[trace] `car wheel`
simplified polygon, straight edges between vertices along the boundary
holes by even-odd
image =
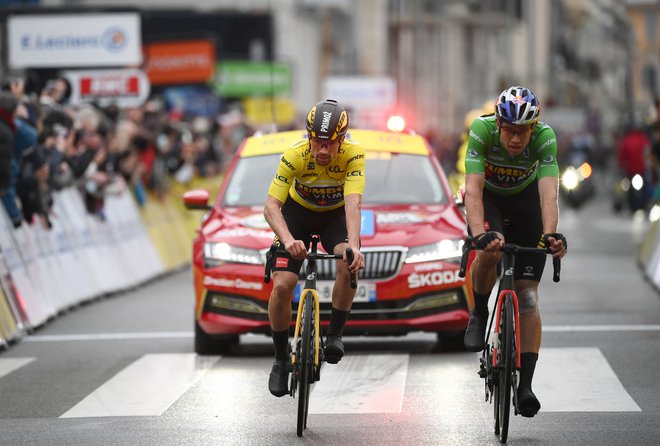
[[[195,331],[194,346],[195,352],[199,355],[227,354],[233,347],[239,343],[239,335],[210,335],[203,331],[199,324],[195,321]]]

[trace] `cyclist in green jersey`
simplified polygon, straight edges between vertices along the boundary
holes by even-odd
[[[465,204],[469,232],[474,236],[476,245],[484,250],[478,251],[471,267],[474,303],[464,340],[467,349],[473,351],[483,350],[488,314],[488,299],[497,280],[497,265],[501,257],[499,249],[505,241],[525,246],[550,246],[554,256],[562,257],[567,253],[566,237],[557,232],[558,220],[558,169],[556,136],[551,127],[539,121],[541,106],[537,97],[530,89],[513,85],[500,94],[495,105],[495,113],[475,119],[470,127],[465,165],[466,171]],[[517,255],[514,273],[515,287],[519,302],[521,337],[521,367],[518,391],[518,410],[523,416],[533,417],[541,407],[532,390],[532,380],[541,342],[541,321],[538,308],[538,286],[544,268],[546,255]]]

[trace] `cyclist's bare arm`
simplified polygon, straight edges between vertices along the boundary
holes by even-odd
[[[288,228],[281,211],[283,204],[280,200],[272,196],[268,196],[264,208],[264,216],[267,222],[273,231],[283,244],[285,248],[291,255],[295,259],[300,260],[306,258],[307,250],[305,244],[300,240],[295,240]]]
[[[541,209],[542,213],[543,229],[543,233],[552,233],[557,232],[558,218],[558,179],[555,177],[541,177],[538,181]]]
[[[468,223],[472,234],[475,237],[486,232],[484,221],[483,190],[485,183],[485,176],[480,173],[472,173],[466,175],[466,181],[465,204]],[[499,239],[493,240],[483,249],[488,252],[494,252],[498,251],[502,243],[503,236],[498,233]]]
[[[362,194],[350,194],[345,197],[345,206],[346,222],[348,238],[348,245],[353,250],[354,256],[353,262],[348,267],[351,272],[356,273],[360,268],[364,266],[364,257],[360,250],[360,245],[359,240],[361,228],[361,210]]]
[[[483,190],[485,183],[485,178],[484,174],[478,173],[466,174],[465,189],[465,204],[468,223],[469,226],[473,235],[476,235],[485,232],[484,219],[483,196]]]
[[[541,177],[538,182],[542,215],[543,227],[544,234],[552,234],[557,232],[558,220],[558,181],[557,177]],[[562,240],[558,240],[553,237],[549,237],[550,247],[554,257],[563,257],[567,252]]]

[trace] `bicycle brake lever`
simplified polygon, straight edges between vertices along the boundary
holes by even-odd
[[[356,289],[357,287],[357,273],[353,273],[349,271],[350,273],[350,285],[352,289]],[[353,262],[354,258],[354,254],[352,249],[351,248],[347,248],[345,252],[346,252],[347,262],[349,265]]]
[[[560,280],[561,263],[561,259],[557,257],[553,257],[553,281],[555,282],[559,282]]]
[[[465,241],[462,250],[463,250],[461,260],[459,272],[458,274],[460,278],[464,278],[466,273],[466,269],[472,242],[472,237],[468,236]]]

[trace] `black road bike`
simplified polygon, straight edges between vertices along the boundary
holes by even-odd
[[[517,390],[520,367],[520,339],[518,299],[514,285],[514,277],[515,255],[520,253],[539,254],[553,254],[548,248],[540,248],[524,247],[506,242],[501,248],[502,255],[498,292],[495,308],[491,315],[483,352],[480,362],[479,376],[485,380],[485,401],[494,404],[494,431],[501,443],[506,443],[509,429],[510,407],[512,400],[515,408],[514,414],[519,415]],[[470,251],[480,249],[473,245],[473,238],[468,236],[464,245],[459,276],[464,278]],[[553,281],[557,283],[560,279],[560,258],[553,258]],[[495,327],[491,337],[493,322]]]

